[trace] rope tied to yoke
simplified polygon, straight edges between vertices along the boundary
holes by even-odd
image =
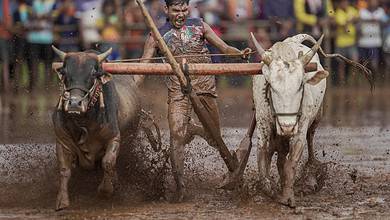
[[[223,56],[232,57],[245,56],[245,55],[249,57],[251,55],[257,53],[257,51],[250,51],[252,52],[248,52],[241,54],[242,53],[222,54],[204,54],[186,55],[182,55],[174,56],[174,58],[185,58],[204,57],[210,57]],[[143,58],[124,59],[116,60],[109,61],[109,63],[113,63],[130,62],[137,62],[147,60],[164,60],[167,58],[163,56],[161,57]]]
[[[371,91],[373,90],[374,86],[374,79],[372,73],[372,71],[368,68],[366,67],[367,63],[362,64],[358,62],[352,60],[342,55],[337,53],[335,54],[328,54],[324,52],[322,47],[320,45],[319,49],[319,53],[326,58],[338,58],[342,60],[349,65],[350,65],[355,68],[361,73],[362,73],[369,82]],[[317,42],[312,36],[305,34],[303,34],[303,38],[299,39],[301,43],[307,40],[314,44]]]

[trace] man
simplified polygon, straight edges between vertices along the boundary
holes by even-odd
[[[9,55],[10,57],[9,50],[9,46],[10,42],[9,41],[11,36],[9,30],[11,26],[11,21],[9,0],[5,0],[0,2],[0,59],[2,66],[2,70],[0,74],[1,75],[2,75],[0,79],[3,83],[2,88],[4,91],[8,91],[9,87]]]
[[[367,8],[361,9],[359,13],[360,15],[360,33],[358,43],[359,51],[359,55],[361,60],[369,60],[374,73],[378,72],[379,68],[379,64],[381,53],[381,48],[383,44],[383,38],[382,27],[388,20],[386,13],[382,7],[380,7],[380,2],[377,0],[368,0],[367,3]]]
[[[251,50],[248,48],[242,51],[228,45],[216,35],[209,25],[205,23],[200,19],[191,19],[187,18],[189,13],[189,0],[165,0],[166,4],[165,8],[165,12],[167,16],[167,21],[159,30],[164,39],[174,56],[181,55],[191,55],[208,54],[209,52],[206,46],[206,41],[219,49],[222,53],[229,54],[241,54],[244,59]],[[192,108],[189,98],[183,93],[179,82],[176,76],[171,76],[167,78],[168,96],[168,118],[170,133],[171,163],[172,167],[172,171],[176,184],[177,201],[182,201],[184,197],[184,184],[183,180],[184,160],[184,146],[194,138],[194,135],[202,136],[211,146],[216,146],[215,142],[205,132],[202,127],[192,123],[191,118]],[[219,130],[219,114],[216,99],[217,98],[215,76],[190,76],[191,80],[192,88],[210,113]],[[149,35],[146,41],[142,58],[151,58],[158,50],[157,44],[153,36]],[[211,63],[211,57],[199,57],[187,58],[187,63]],[[138,83],[142,81],[143,77],[139,76],[136,81]],[[178,59],[179,63],[182,60]]]

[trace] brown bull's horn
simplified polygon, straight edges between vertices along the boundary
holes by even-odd
[[[112,48],[109,49],[105,52],[101,54],[98,55],[98,61],[99,63],[104,61],[112,52]]]
[[[266,64],[266,65],[270,65],[270,64],[272,61],[272,57],[267,53],[266,52],[260,44],[256,39],[252,32],[250,33],[251,37],[250,40],[251,40],[257,51],[261,57],[262,62]]]
[[[59,56],[62,61],[66,60],[65,59],[66,53],[60,50],[53,45],[52,44],[52,48],[57,55]]]
[[[303,56],[299,58],[303,64],[305,66],[310,63],[310,62],[314,56],[317,52],[321,45],[324,37],[324,35],[322,35],[320,39],[317,42],[311,49],[309,52],[308,52]]]

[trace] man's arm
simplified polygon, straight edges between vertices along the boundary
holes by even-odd
[[[143,54],[141,58],[144,59],[152,58],[154,55],[156,51],[157,45],[154,39],[151,34],[149,34],[144,46],[144,49]],[[145,77],[145,75],[136,75],[135,74],[134,79],[138,87],[141,83],[142,83]],[[150,60],[142,60],[139,62],[144,63],[149,63],[152,61]]]
[[[141,58],[144,59],[152,58],[154,55],[156,51],[157,45],[153,37],[150,32],[147,38],[145,43],[144,48],[143,54]],[[142,60],[139,62],[144,63],[149,63],[152,61],[150,60]]]
[[[227,44],[219,37],[216,34],[207,23],[203,22],[203,24],[205,31],[204,35],[207,41],[211,44],[218,48],[222,53],[227,54],[242,54],[244,59],[245,58],[247,57],[247,55],[243,55],[250,52],[251,50],[248,48],[245,49],[241,51],[238,49]]]

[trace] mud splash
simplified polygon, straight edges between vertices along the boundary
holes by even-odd
[[[188,200],[181,204],[170,203],[174,187],[173,181],[165,157],[169,143],[167,129],[163,133],[163,151],[157,152],[151,149],[142,133],[137,138],[132,145],[122,147],[118,160],[118,178],[113,198],[107,199],[100,198],[97,194],[97,187],[102,177],[102,170],[86,171],[75,169],[69,189],[72,202],[70,209],[62,212],[54,212],[55,197],[57,192],[58,178],[54,144],[54,135],[51,130],[50,112],[56,97],[48,97],[41,94],[20,94],[16,98],[0,96],[0,130],[0,219],[182,219],[274,219],[363,218],[389,218],[390,209],[390,157],[389,106],[387,99],[390,90],[382,86],[371,95],[367,89],[345,88],[332,88],[328,90],[325,117],[315,137],[315,148],[319,161],[327,166],[320,166],[316,173],[323,173],[322,169],[327,169],[327,174],[322,183],[322,189],[318,191],[308,188],[304,169],[298,178],[303,177],[297,183],[297,209],[291,209],[281,206],[259,192],[257,187],[256,142],[252,151],[244,178],[244,183],[237,191],[225,191],[216,189],[221,180],[226,168],[216,150],[208,146],[205,141],[197,138],[186,148],[185,177],[189,195]],[[251,91],[246,89],[219,88],[219,102],[224,139],[231,149],[237,146],[249,124],[251,107]],[[151,109],[159,120],[159,125],[166,128],[166,117],[165,88],[154,83],[146,86],[147,94],[142,98],[147,110]],[[271,174],[274,181],[279,182],[274,160]],[[299,166],[302,170],[305,163],[304,158]]]
[[[5,159],[2,153],[0,159],[9,163],[24,161],[35,166],[21,166],[7,173],[11,174],[6,182],[1,179],[0,188],[2,195],[9,195],[0,199],[0,212],[3,218],[53,218],[80,219],[88,218],[97,219],[151,218],[206,219],[211,218],[220,219],[228,217],[234,219],[281,218],[285,219],[306,218],[365,218],[370,217],[381,218],[389,215],[390,187],[388,183],[390,179],[390,150],[386,144],[389,140],[389,131],[374,127],[362,129],[323,127],[318,131],[315,142],[318,160],[327,164],[328,175],[320,192],[305,194],[297,192],[297,209],[291,209],[283,207],[256,191],[256,151],[252,151],[245,175],[245,183],[239,190],[231,191],[215,190],[226,168],[216,152],[202,140],[197,138],[186,149],[185,175],[190,198],[182,204],[173,204],[169,202],[173,189],[173,181],[170,175],[153,183],[157,174],[134,165],[134,162],[150,167],[151,158],[141,157],[137,160],[125,157],[126,153],[121,153],[118,166],[118,185],[113,198],[107,200],[98,197],[95,192],[102,174],[99,170],[92,172],[78,171],[72,178],[70,195],[73,200],[71,209],[57,214],[53,210],[56,192],[56,188],[52,182],[56,175],[50,151],[52,144],[43,148],[39,145],[25,145],[13,146],[14,154]],[[229,146],[236,146],[243,135],[245,129],[229,128],[222,131]],[[27,158],[15,152],[25,149],[38,153]],[[275,165],[271,170],[276,183],[278,179]],[[169,142],[165,137],[163,141],[166,147]],[[1,145],[1,153],[8,146]],[[162,136],[167,137],[166,130]],[[4,165],[0,172],[4,173]],[[139,153],[145,154],[145,150]]]

